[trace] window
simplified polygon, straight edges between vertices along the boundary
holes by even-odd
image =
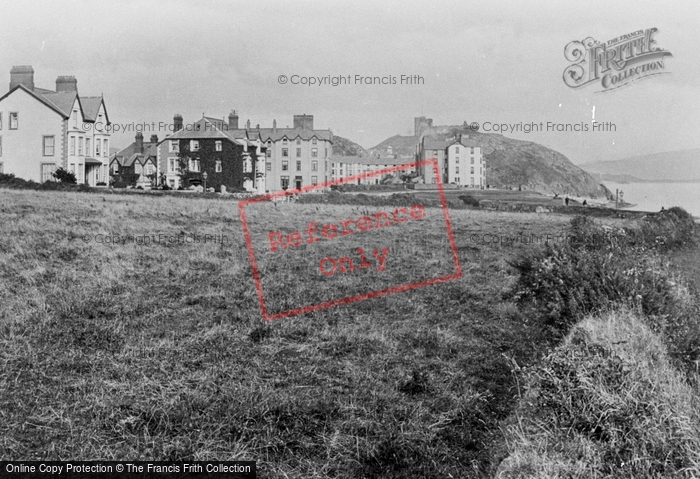
[[[149,162],[146,166],[146,174],[148,175],[152,175],[154,172],[154,166],[153,164]]]
[[[0,162],[0,174],[3,174],[4,173],[4,169],[3,162]]]
[[[215,150],[218,151],[222,151],[222,140],[221,142],[220,140],[215,142]]]
[[[282,148],[282,155],[283,157],[287,157],[289,156],[288,153],[288,148]]]
[[[471,174],[474,174],[474,167],[471,167]]]
[[[101,156],[101,147],[100,149],[101,143],[99,139],[96,139],[96,153],[95,151],[96,156]]]
[[[71,163],[69,167],[69,171],[73,173],[77,172],[76,171],[75,168],[75,164],[73,163]]]
[[[84,139],[82,136],[78,138],[78,155],[81,156],[83,155],[83,149]]]
[[[191,140],[190,146],[190,150],[193,151],[198,151],[199,149],[199,141],[197,140]]]
[[[200,172],[200,160],[196,159],[190,159],[188,163],[188,169],[193,172]]]
[[[108,140],[104,138],[103,143],[103,148],[104,156],[107,157],[109,156]]]
[[[252,171],[252,161],[250,158],[246,158],[243,163],[243,172],[246,173],[251,173]]]
[[[170,157],[169,159],[168,157],[168,172],[173,173],[177,173],[180,171],[180,167],[179,163],[178,158],[174,158]]]
[[[438,150],[434,150],[434,156],[437,157],[438,155]]]
[[[271,162],[267,162],[266,165],[266,171],[271,171],[272,169],[272,164]]]
[[[318,180],[317,176],[312,176],[311,179],[311,184],[313,185],[317,185],[318,181]]]
[[[288,161],[282,161],[282,171],[288,171]]]
[[[312,161],[312,171],[318,171],[318,162],[319,161],[316,160]]]
[[[52,163],[41,163],[41,182],[52,181],[56,179],[52,175],[56,169],[56,165]]]
[[[475,148],[473,147],[471,147],[471,154],[475,154],[474,153]]]
[[[474,159],[475,158],[471,157],[471,162],[472,166],[474,163]]]
[[[222,172],[222,164],[221,160],[216,160],[215,167],[215,172],[219,173]]]
[[[314,157],[318,157],[318,149],[316,148],[312,148],[311,151],[311,156]]]
[[[301,145],[301,139],[299,138],[296,139],[296,144],[299,145]]]
[[[269,147],[266,149],[266,153],[265,154],[267,158],[271,157],[271,153],[272,153],[271,149]]]
[[[78,126],[78,114],[77,110],[73,110],[72,115],[73,124],[73,128],[77,128]]]
[[[455,149],[455,153],[459,153],[460,152],[459,147],[460,146],[456,146]]]
[[[326,157],[327,159],[328,155],[328,148],[325,148],[324,157]]]
[[[282,189],[285,190],[288,188],[289,184],[289,176],[281,176],[281,182],[280,184]]]
[[[302,156],[301,152],[301,148],[296,148],[296,157],[300,157]]]
[[[115,161],[112,165],[112,170],[114,174],[118,173],[118,163]]]
[[[170,145],[169,150],[171,152],[178,152],[179,150],[179,142],[177,141],[170,141]]]
[[[2,128],[2,112],[0,112],[0,131]]]
[[[296,171],[301,171],[302,167],[302,162],[300,161],[296,161]]]
[[[455,174],[459,174],[459,168],[457,165],[455,168]]]
[[[43,139],[43,156],[54,156],[55,152],[54,145],[54,140],[55,140],[54,136],[44,136]]]
[[[85,147],[85,151],[87,156],[91,156],[92,155],[91,144],[91,140],[90,138],[86,138],[85,140],[86,142]]]
[[[76,137],[72,136],[70,138],[70,153],[71,155],[75,155],[76,150],[75,147],[75,138]]]
[[[317,138],[314,137],[312,140],[312,144],[315,145],[317,144]]]
[[[137,163],[135,165],[135,173],[139,175],[142,173],[142,168],[141,164]]]
[[[18,129],[18,113],[16,112],[10,112],[10,127],[8,127],[12,130],[14,130]]]
[[[288,142],[287,138],[283,138],[282,143],[283,145],[287,145],[288,143]]]
[[[103,115],[99,114],[101,115],[98,115],[98,125],[97,123],[96,128],[98,131],[102,131],[103,129]]]

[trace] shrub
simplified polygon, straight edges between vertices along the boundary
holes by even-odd
[[[480,204],[479,200],[470,195],[463,195],[458,198],[463,201],[465,205],[469,206],[478,207]]]
[[[696,477],[700,474],[700,421],[698,398],[679,373],[670,364],[664,346],[657,335],[648,329],[641,320],[626,312],[614,312],[599,318],[588,318],[574,328],[566,341],[539,365],[528,370],[528,389],[507,431],[510,456],[500,466],[497,477],[505,478],[528,477],[559,477],[584,478],[592,477],[647,478]]]
[[[66,170],[62,168],[58,168],[53,174],[53,177],[62,183],[71,184],[77,184],[77,180],[75,174],[75,173]]]

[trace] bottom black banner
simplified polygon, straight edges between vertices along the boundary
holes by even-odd
[[[171,479],[178,478],[211,478],[256,479],[256,463],[252,461],[195,461],[191,462],[141,461],[0,461],[0,478],[78,478],[140,478],[144,479],[151,478]]]

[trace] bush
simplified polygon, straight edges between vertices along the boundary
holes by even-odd
[[[463,201],[465,205],[475,207],[479,207],[480,203],[479,200],[470,195],[463,195],[458,198]]]
[[[52,175],[55,179],[62,183],[71,184],[77,184],[77,181],[75,173],[66,170],[62,168],[58,168]]]
[[[683,210],[644,220],[638,228],[624,229],[603,228],[587,217],[580,216],[572,219],[567,242],[548,245],[541,249],[533,251],[509,263],[519,272],[519,279],[506,296],[534,306],[544,324],[562,335],[582,317],[622,305],[637,310],[645,315],[649,325],[667,339],[671,355],[687,368],[700,357],[700,325],[696,319],[698,309],[696,301],[687,291],[680,280],[673,275],[659,251],[691,242],[694,225],[689,227]]]
[[[574,328],[566,341],[539,365],[527,371],[528,389],[507,431],[510,456],[500,465],[498,477],[505,478],[527,477],[583,477],[654,478],[697,477],[700,472],[700,421],[698,398],[679,373],[669,363],[665,348],[658,336],[651,331],[636,316],[623,312],[614,312],[599,318],[588,318]]]

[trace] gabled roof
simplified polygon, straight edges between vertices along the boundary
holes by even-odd
[[[94,122],[97,118],[99,111],[100,107],[103,103],[103,97],[80,97],[80,101],[83,109],[84,120]]]
[[[145,164],[148,159],[157,157],[157,147],[158,143],[147,142],[143,142],[144,150],[143,154],[136,151],[136,142],[134,142],[110,157],[110,163],[112,163],[115,159],[120,166],[130,166],[137,161],[142,164]]]
[[[19,84],[0,98],[0,102],[11,94],[17,89],[21,89],[61,115],[66,119],[70,117],[74,105],[77,99],[80,109],[83,115],[84,121],[94,122],[99,111],[100,105],[104,105],[102,97],[80,97],[76,91],[62,92],[56,92],[36,87],[32,90],[22,84]],[[106,108],[104,106],[107,125],[109,123]]]
[[[34,98],[60,115],[64,119],[68,118],[69,115],[67,115],[59,108],[51,102],[48,101],[43,95],[35,93],[32,90],[21,84],[19,84],[7,93],[0,98],[0,102],[6,98],[19,89],[27,93]]]
[[[304,140],[309,140],[315,137],[320,140],[332,141],[332,134],[330,130],[312,130],[304,128],[279,128],[275,129],[271,128],[252,129],[252,133],[259,132],[261,139],[265,142],[269,140],[276,141],[283,139],[285,137],[290,140],[294,140],[298,137]]]

